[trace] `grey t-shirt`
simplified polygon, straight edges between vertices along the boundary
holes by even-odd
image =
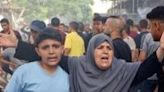
[[[157,51],[157,49],[159,46],[159,42],[156,42],[154,41],[152,36],[151,33],[147,33],[149,34],[146,34],[144,38],[140,39],[142,40],[140,41],[144,43],[141,43],[141,49],[145,52],[147,57],[149,57],[156,49]],[[152,77],[148,78],[150,80],[156,80],[157,78],[155,73]]]
[[[151,33],[147,33],[149,34],[146,34],[144,38],[141,39],[141,43],[142,41],[141,45],[141,49],[145,52],[146,52],[147,57],[149,57],[159,46],[159,42],[156,42],[154,41],[152,36]]]

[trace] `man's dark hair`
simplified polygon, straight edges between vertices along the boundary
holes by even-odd
[[[0,23],[1,21],[1,23],[5,23],[9,24],[9,20],[6,18],[2,18],[4,19],[1,19]]]
[[[126,25],[129,26],[133,26],[134,25],[134,21],[131,19],[127,19],[126,21]]]
[[[78,29],[80,32],[84,31],[84,24],[82,22],[78,22]]]
[[[94,13],[93,17],[96,18],[94,17],[99,17],[102,16],[98,13]]]
[[[141,29],[144,28],[142,29],[147,29],[148,25],[148,21],[146,19],[142,19],[141,21],[140,19],[139,25]]]
[[[58,27],[60,25],[60,21],[59,18],[55,17],[51,19],[51,25],[55,27]]]
[[[69,26],[75,30],[78,31],[79,24],[75,21],[73,21],[69,23]]]
[[[105,24],[107,19],[109,18],[107,16],[103,16],[105,17],[102,17],[102,23]]]
[[[102,19],[103,20],[101,16],[97,16],[93,18],[93,21],[101,21],[102,23]]]
[[[164,21],[164,6],[157,6],[156,8],[152,9],[152,11],[147,14],[147,19],[152,20],[160,20]]]
[[[130,34],[130,27],[133,26],[134,26],[134,21],[131,19],[127,19],[126,21],[125,28],[127,33]]]
[[[33,20],[30,25],[30,29],[33,31],[38,32],[42,32],[45,27],[46,29],[46,25],[43,21],[37,20]]]
[[[63,40],[61,35],[58,31],[53,28],[46,28],[42,31],[44,32],[39,33],[39,34],[36,38],[34,43],[35,47],[38,47],[39,43],[40,43],[44,40],[49,39],[55,40],[63,44]]]

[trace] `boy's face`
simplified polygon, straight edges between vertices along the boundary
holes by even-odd
[[[41,57],[41,62],[43,65],[52,67],[57,66],[61,58],[61,56],[63,53],[63,44],[62,46],[61,42],[51,39],[46,39],[44,40],[38,44],[38,47],[36,49],[37,54]]]
[[[93,21],[93,30],[97,32],[94,33],[101,33],[103,30],[103,25],[101,21]]]
[[[4,22],[2,22],[1,25],[4,31],[8,31],[9,29],[9,24]]]

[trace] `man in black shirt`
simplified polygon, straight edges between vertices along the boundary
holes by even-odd
[[[115,52],[114,54],[117,58],[126,60],[127,61],[132,61],[131,51],[130,48],[127,43],[123,41],[121,34],[123,27],[124,24],[123,23],[122,19],[120,17],[116,16],[109,16],[106,22],[105,32],[104,30],[104,32],[111,37],[113,42],[114,48],[114,52]]]
[[[147,19],[149,19],[150,23],[151,34],[152,34],[154,41],[160,41],[160,39],[162,35],[162,34],[164,31],[164,6],[159,6],[155,8],[151,11],[151,12],[147,14]],[[164,92],[164,63],[161,67],[161,70],[157,73],[158,81],[158,92]]]

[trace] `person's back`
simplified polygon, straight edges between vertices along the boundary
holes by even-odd
[[[83,32],[84,39],[85,49],[86,52],[88,45],[89,41],[92,37],[92,33],[90,32]]]
[[[84,47],[85,49],[84,45],[84,42],[81,36],[79,36],[76,32],[72,32],[68,34],[67,35],[65,41],[65,48],[71,48],[70,53],[67,55],[72,56],[80,56],[84,54],[84,49],[85,51]]]
[[[119,59],[123,59],[127,61],[131,61],[132,60],[130,47],[129,47],[127,43],[122,40],[121,38],[116,38],[118,39],[113,39],[114,51],[115,51],[114,55]]]
[[[148,33],[148,28],[147,30],[148,26],[148,21],[146,19],[142,19],[142,21],[141,19],[139,23],[140,31],[141,33],[137,35],[134,39],[136,43],[137,49],[141,50],[140,49],[141,43],[143,43],[143,40],[141,39],[144,39],[146,34]]]
[[[136,44],[136,48],[140,49],[140,46],[142,42],[141,43],[141,39],[143,39],[148,32],[141,32],[141,33],[137,35],[134,39]]]
[[[116,16],[112,16],[108,17],[108,18],[106,22],[106,29],[105,33],[108,35],[110,35],[113,41],[114,50],[115,54],[114,52],[115,57],[117,57],[119,59],[123,59],[127,61],[131,61],[132,60],[130,47],[129,47],[127,43],[123,41],[123,39],[121,33],[122,30],[124,25],[123,21],[120,17]]]
[[[72,31],[68,34],[67,34],[64,45],[65,50],[64,54],[65,52],[65,55],[72,56],[80,56],[84,54],[85,52],[84,42],[83,38],[79,35],[78,34],[76,31],[78,30],[78,23],[73,21],[74,22],[70,22],[69,26],[69,30]]]

